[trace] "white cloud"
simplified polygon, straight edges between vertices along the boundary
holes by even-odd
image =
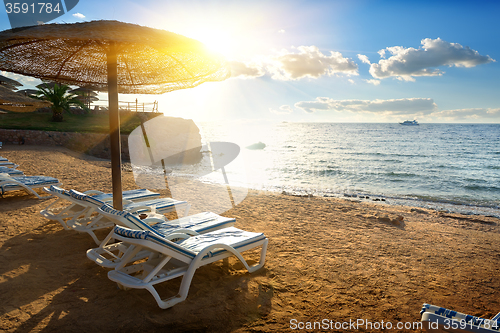
[[[80,13],[76,13],[71,15],[73,16],[80,19],[84,19],[85,17],[86,16]]]
[[[272,58],[272,63],[267,68],[274,79],[283,80],[295,80],[307,77],[312,78],[318,78],[324,75],[331,76],[338,73],[350,75],[357,75],[358,66],[350,58],[344,58],[340,52],[330,51],[330,55],[325,55],[315,46],[301,46],[297,48],[300,53],[292,53],[285,50],[279,55]]]
[[[303,110],[308,113],[319,111],[336,111],[340,112],[344,111],[355,112],[382,113],[386,115],[398,115],[421,114],[428,114],[437,111],[437,106],[431,98],[411,98],[384,100],[336,100],[325,97],[317,97],[315,101],[302,101],[295,104],[295,107]]]
[[[268,110],[272,113],[280,115],[289,114],[293,112],[293,108],[288,105],[283,105],[279,107],[279,110],[276,110],[271,108]]]
[[[418,49],[412,48],[406,48],[399,46],[388,47],[378,52],[382,59],[377,63],[371,64],[370,73],[373,77],[380,79],[390,77],[395,77],[412,82],[414,76],[439,76],[445,72],[437,68],[442,66],[457,67],[474,67],[478,65],[496,61],[488,56],[481,55],[476,51],[471,49],[467,46],[464,47],[457,43],[451,43],[444,41],[439,38],[435,39],[426,38],[421,41],[422,46]],[[386,52],[391,54],[390,58],[385,59]]]
[[[470,108],[466,109],[445,110],[431,113],[429,116],[436,118],[440,120],[449,121],[472,120],[480,120],[482,119],[487,120],[491,120],[495,119],[500,121],[500,108]]]
[[[371,79],[367,80],[369,79],[363,79],[363,81],[368,82],[366,83],[372,84],[376,86],[380,85],[381,81],[379,80]]]
[[[283,29],[281,29],[277,32],[280,33],[285,33],[285,30]]]
[[[367,64],[369,65],[371,64],[368,57],[366,55],[358,54],[357,55],[358,59],[362,61],[362,62]]]
[[[254,63],[248,63],[237,61],[230,61],[231,71],[233,79],[237,77],[244,78],[254,78],[263,76],[265,73],[261,65]]]

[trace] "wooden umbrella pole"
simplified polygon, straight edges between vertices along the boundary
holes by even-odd
[[[121,172],[121,150],[120,127],[120,120],[118,108],[118,93],[117,70],[117,58],[116,45],[112,42],[107,52],[108,91],[109,114],[110,136],[111,160],[113,195],[113,205],[115,209],[122,210],[122,195]]]

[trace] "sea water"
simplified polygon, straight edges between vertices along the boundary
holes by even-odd
[[[237,143],[241,149],[238,159],[225,167],[226,179],[216,172],[201,177],[203,181],[222,182],[227,179],[231,185],[248,187],[253,189],[312,195],[346,197],[358,200],[383,200],[387,203],[423,207],[468,214],[480,214],[500,217],[500,124],[422,124],[415,126],[403,126],[399,124],[319,123],[279,123],[273,124],[251,123],[213,123],[198,123],[204,142],[223,141]],[[265,144],[265,149],[251,149],[245,148],[260,141]]]

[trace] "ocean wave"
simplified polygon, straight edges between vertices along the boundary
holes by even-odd
[[[494,186],[473,185],[465,185],[464,188],[468,190],[477,191],[497,192],[499,192],[500,194],[500,187]]]
[[[417,175],[413,173],[399,172],[389,172],[384,175],[391,177],[402,177],[406,178],[417,177]]]
[[[479,125],[428,124],[411,131],[402,128],[396,124],[345,124],[323,123],[319,124],[301,123],[282,124],[266,134],[266,144],[271,147],[266,156],[258,159],[253,156],[248,173],[255,172],[261,180],[261,186],[305,185],[304,187],[316,188],[319,194],[324,188],[331,187],[342,195],[342,189],[351,193],[368,193],[398,197],[394,200],[409,200],[400,197],[411,194],[422,195],[421,201],[417,200],[411,204],[424,205],[434,200],[425,201],[425,196],[436,198],[435,206],[447,204],[450,198],[459,203],[482,203],[496,205],[500,202],[500,194],[497,183],[500,183],[499,138],[499,126]],[[220,131],[211,130],[212,135],[219,135]],[[211,141],[218,141],[218,137],[213,137]]]

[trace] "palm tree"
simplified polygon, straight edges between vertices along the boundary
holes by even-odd
[[[61,84],[63,85],[54,84],[53,88],[46,84],[37,86],[38,90],[37,94],[37,98],[41,99],[46,100],[52,103],[51,109],[53,110],[52,121],[60,122],[63,121],[63,111],[69,111],[70,105],[76,105],[86,109],[84,104],[78,99],[78,95],[68,92],[71,88],[67,85]]]

